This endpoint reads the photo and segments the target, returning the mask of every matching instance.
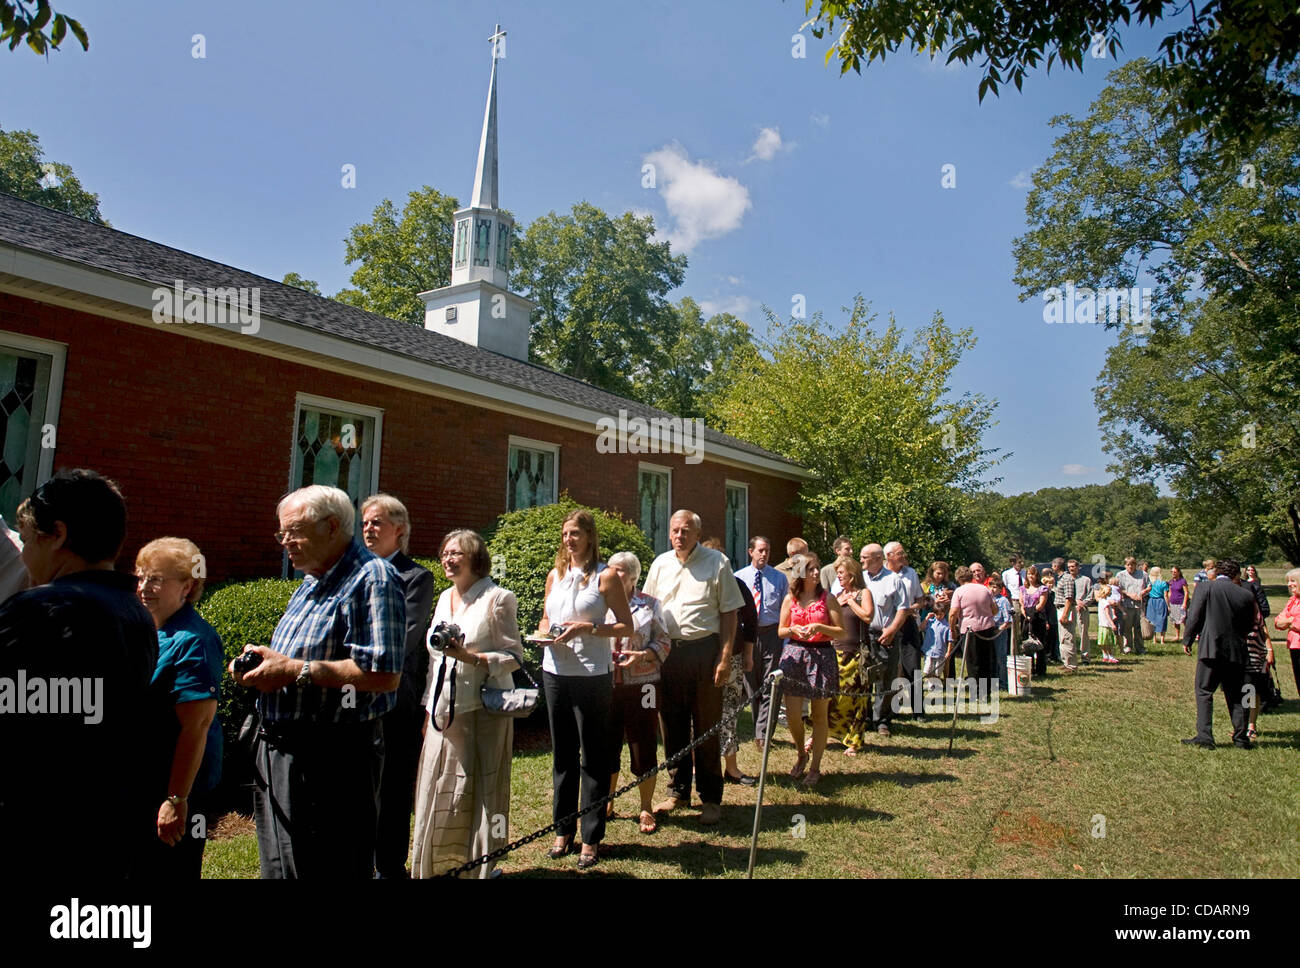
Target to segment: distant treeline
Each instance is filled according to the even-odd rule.
[[[1166,568],[1177,563],[1185,569],[1210,556],[1231,556],[1256,564],[1286,564],[1278,548],[1246,545],[1241,538],[1222,530],[1216,521],[1202,519],[1176,498],[1160,496],[1153,485],[1114,481],[1108,484],[1046,489],[1010,496],[982,492],[973,496],[974,512],[984,556],[1001,569],[1010,554],[1020,552],[1028,563],[1050,560],[1056,556],[1073,557],[1090,564],[1102,556],[1112,570],[1118,570],[1128,554]]]

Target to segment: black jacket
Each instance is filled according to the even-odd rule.
[[[422,715],[421,704],[425,689],[430,657],[426,645],[426,638],[430,621],[434,594],[433,574],[399,550],[389,559],[403,583],[406,606],[406,620],[405,655],[403,673],[398,692],[398,708]]]
[[[1189,645],[1199,637],[1198,659],[1225,661],[1245,665],[1247,660],[1246,637],[1253,627],[1256,608],[1255,597],[1251,591],[1225,578],[1217,578],[1212,581],[1203,581],[1193,598],[1184,633],[1184,644]]]

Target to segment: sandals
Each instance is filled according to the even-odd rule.
[[[1249,741],[1253,741],[1257,740],[1258,735],[1256,726],[1250,725],[1248,729],[1247,737]]]
[[[558,860],[575,851],[576,847],[574,842],[574,838],[570,837],[563,845],[558,847],[554,846],[548,850],[548,856],[552,859]]]
[[[789,775],[792,779],[799,780],[805,775],[809,757],[805,754],[800,753],[796,763],[789,773]]]
[[[586,870],[597,865],[599,858],[599,845],[596,846],[591,853],[580,853],[576,866],[578,870]]]
[[[847,746],[844,751],[844,756],[855,757],[858,755],[858,749],[854,746]]]
[[[647,810],[641,810],[639,817],[639,828],[641,833],[646,834],[654,833],[657,829],[657,821],[653,813]]]
[[[813,789],[821,778],[821,774],[819,770],[810,770],[802,781],[802,785],[807,789]]]
[[[812,749],[813,745],[813,741],[810,737],[804,745],[803,749],[805,754],[811,754]]]

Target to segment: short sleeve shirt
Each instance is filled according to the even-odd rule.
[[[691,641],[721,632],[721,614],[739,610],[745,604],[727,558],[721,553],[697,543],[683,563],[673,549],[658,556],[650,567],[643,585],[644,593],[659,599],[670,635],[673,639]]]
[[[864,581],[872,596],[875,609],[870,627],[879,631],[888,627],[893,621],[898,609],[908,607],[908,593],[901,578],[886,568],[882,568],[874,577],[864,572]]]
[[[224,663],[222,642],[213,628],[187,602],[158,631],[159,656],[152,680],[152,688],[167,690],[171,706],[206,700],[220,701],[220,687]],[[202,760],[191,789],[192,793],[200,794],[212,790],[220,779],[222,756],[222,728],[219,715],[214,717],[208,731]]]

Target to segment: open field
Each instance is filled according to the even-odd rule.
[[[1260,716],[1258,748],[1246,752],[1230,746],[1226,706],[1219,701],[1215,714],[1216,751],[1184,747],[1178,740],[1194,733],[1193,664],[1177,645],[1149,646],[1148,654],[1108,668],[1094,662],[1071,676],[1050,669],[1027,700],[1002,699],[998,721],[982,725],[973,714],[959,719],[953,757],[944,756],[951,720],[902,721],[889,740],[877,740],[854,759],[828,749],[817,792],[807,792],[784,775],[795,760],[785,729],[779,729],[771,756],[756,877],[1300,877],[1300,800],[1294,788],[1300,756],[1300,708],[1281,636],[1274,632],[1286,702],[1280,711]],[[619,800],[620,817],[609,824],[602,863],[587,875],[575,872],[573,856],[556,863],[545,856],[549,835],[515,852],[502,866],[509,876],[743,877],[753,819],[754,789],[726,786],[722,823],[713,829],[699,825],[697,808],[661,821],[659,832],[646,837],[637,831],[635,792]],[[550,755],[545,735],[530,730],[515,743],[511,839],[550,822]],[[241,832],[210,842],[204,864],[207,877],[257,877],[256,843],[247,824]],[[1285,601],[1278,571],[1265,574],[1275,615]],[[757,774],[761,757],[749,742],[739,754],[743,770]],[[742,718],[742,735],[749,735],[748,713]]]

